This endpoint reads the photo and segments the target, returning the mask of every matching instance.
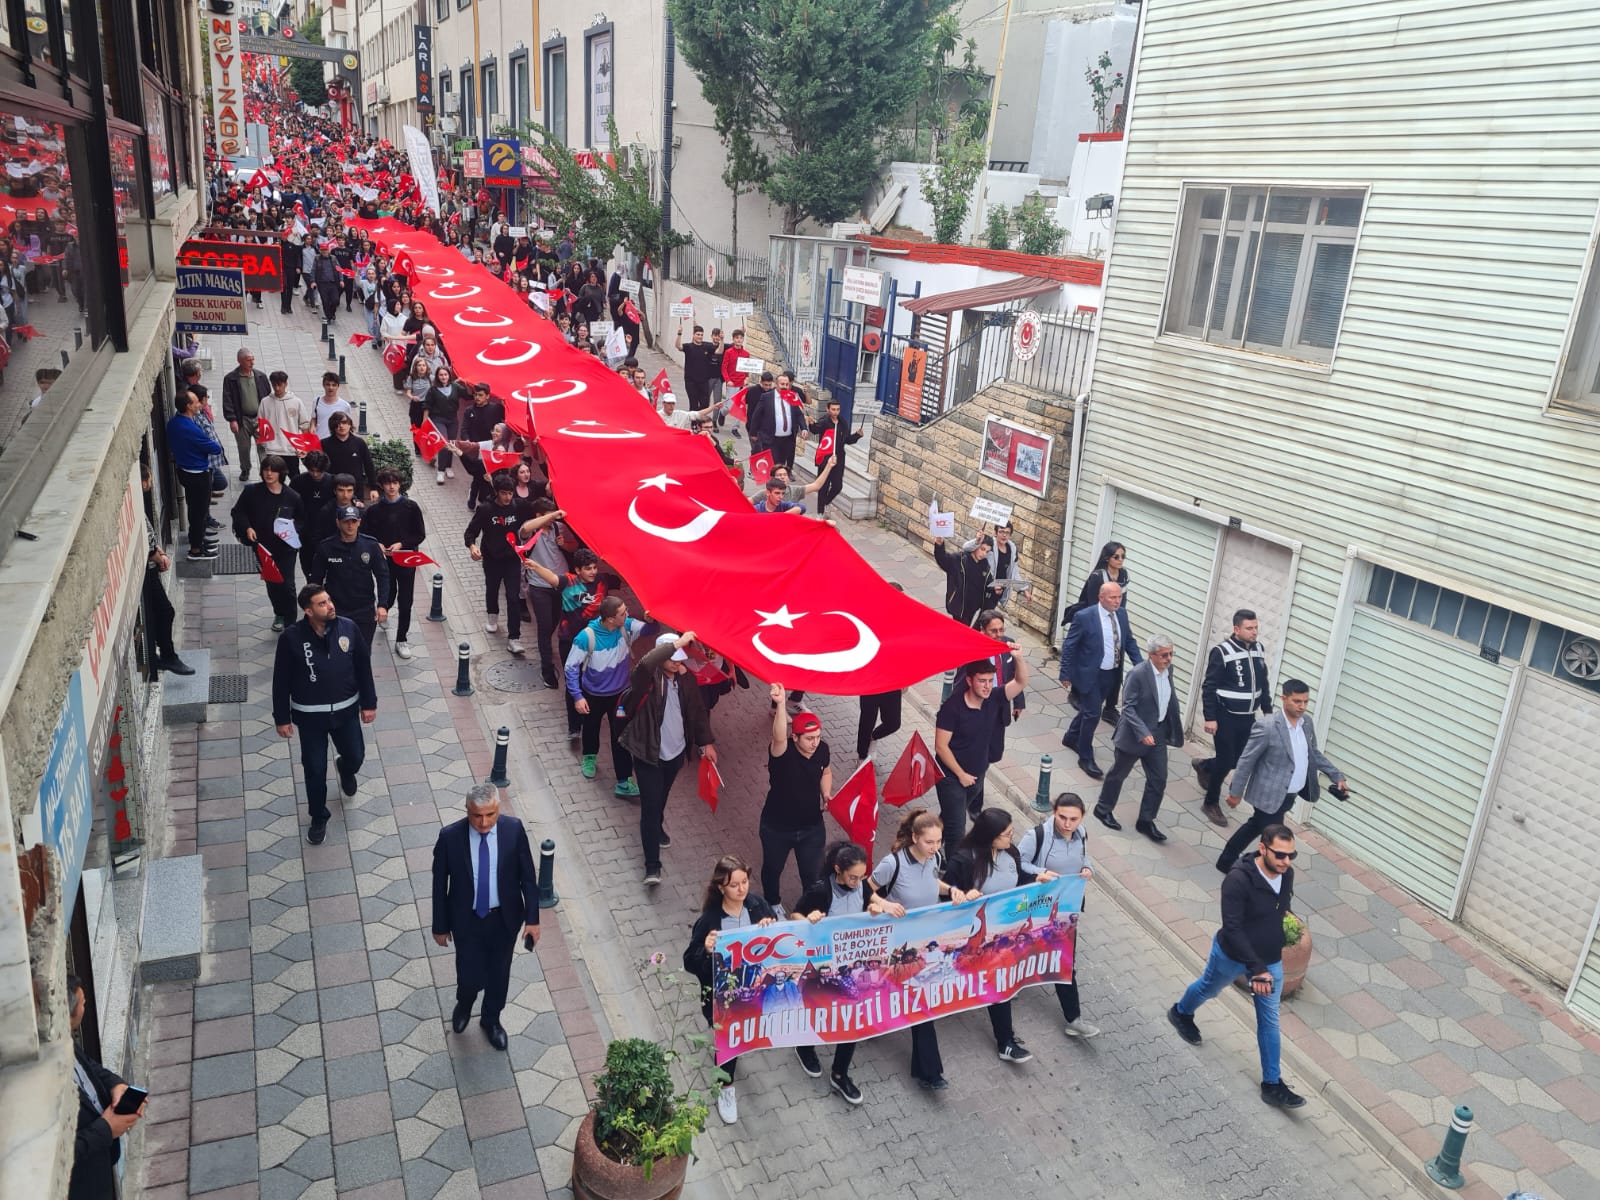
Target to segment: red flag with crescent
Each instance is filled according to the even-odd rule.
[[[512,470],[521,460],[521,455],[514,451],[491,450],[480,450],[481,460],[485,470],[491,473],[501,470]]]
[[[263,444],[272,440],[275,435],[274,428],[265,416],[260,416],[257,421],[255,441],[259,444]]]
[[[900,806],[925,794],[944,774],[918,732],[913,731],[910,740],[886,780],[883,793],[883,800],[891,805]]]
[[[442,434],[432,422],[431,418],[425,417],[421,425],[412,427],[413,437],[425,460],[431,460],[443,450],[447,448],[448,443]]]
[[[866,851],[870,863],[878,819],[878,803],[874,767],[870,760],[863,760],[839,790],[827,803],[828,811],[845,831],[850,840]]]
[[[642,325],[642,315],[631,299],[625,299],[622,305],[622,313],[626,320],[633,324],[638,325]]]
[[[437,565],[433,559],[421,551],[413,550],[400,550],[390,554],[390,560],[394,565],[409,568],[416,568],[428,565]]]
[[[763,450],[749,458],[749,462],[751,479],[755,482],[763,485],[770,479],[774,465],[773,456],[771,450]]]
[[[349,338],[349,344],[353,345],[359,348],[371,343],[374,339],[373,335],[360,333],[352,333]]]
[[[255,546],[260,564],[260,576],[265,583],[284,583],[284,578],[273,557],[259,542]]]
[[[297,451],[307,453],[321,448],[321,440],[315,431],[298,432],[285,430],[282,437]]]
[[[834,427],[830,427],[824,431],[819,439],[814,461],[818,467],[822,466],[835,451],[836,447],[836,431]]]
[[[723,782],[715,762],[708,758],[702,757],[699,762],[697,785],[697,793],[707,804],[714,814],[718,805],[719,792]]]
[[[392,373],[396,373],[402,370],[405,366],[406,351],[404,345],[391,339],[382,351],[382,359],[386,368]]]
[[[662,393],[672,391],[670,379],[664,367],[651,382],[650,387],[652,402],[659,405]]]
[[[729,416],[734,419],[748,423],[749,418],[747,404],[748,389],[742,388],[733,395],[729,403]]]

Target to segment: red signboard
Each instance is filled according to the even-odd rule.
[[[253,244],[194,239],[185,242],[178,256],[178,263],[185,266],[243,270],[246,289],[250,291],[281,292],[283,272],[281,247],[276,244]]]

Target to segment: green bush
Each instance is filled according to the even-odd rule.
[[[1285,947],[1296,945],[1301,939],[1304,933],[1304,925],[1293,913],[1285,913],[1283,920],[1284,941]]]
[[[690,1094],[674,1094],[666,1050],[654,1042],[634,1037],[612,1041],[607,1049],[605,1069],[594,1078],[596,1090],[594,1136],[602,1152],[615,1161],[641,1168],[647,1180],[660,1159],[690,1154],[694,1136],[704,1130],[709,1107]]]
[[[1007,250],[1011,248],[1010,214],[1004,205],[997,205],[988,211],[984,235],[987,248],[995,250]]]
[[[1026,198],[1014,213],[1014,221],[1019,237],[1019,247],[1024,253],[1041,256],[1055,255],[1058,251],[1065,235],[1046,208],[1042,195],[1035,193]]]
[[[410,442],[399,438],[387,440],[375,435],[367,440],[375,471],[387,467],[395,469],[402,476],[402,491],[408,492],[412,486],[414,457]]]

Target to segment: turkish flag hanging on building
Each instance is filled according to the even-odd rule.
[[[863,760],[839,790],[828,802],[828,811],[845,831],[850,840],[865,850],[870,863],[878,819],[878,805],[874,768],[870,760]]]
[[[913,731],[910,740],[886,780],[883,792],[884,802],[896,806],[900,806],[925,794],[944,774],[918,732]]]
[[[777,522],[753,509],[708,438],[683,437],[660,421],[647,400],[596,359],[565,343],[557,326],[535,314],[514,290],[427,233],[380,219],[353,218],[346,225],[367,231],[383,252],[410,260],[414,292],[448,339],[452,360],[465,378],[486,382],[505,405],[508,424],[526,437],[536,427],[554,488],[565,499],[568,525],[631,584],[642,609],[670,628],[691,629],[749,674],[793,688],[846,696],[899,689],[946,668],[992,655],[997,643],[889,586],[834,528],[805,518]]]

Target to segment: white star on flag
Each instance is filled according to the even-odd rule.
[[[640,488],[653,487],[664,492],[668,485],[679,485],[679,481],[672,479],[664,473],[640,481]]]
[[[757,615],[764,618],[759,627],[776,626],[791,629],[795,628],[793,623],[809,614],[803,612],[797,613],[790,613],[786,604],[773,612],[768,612],[761,610],[754,610]]]

